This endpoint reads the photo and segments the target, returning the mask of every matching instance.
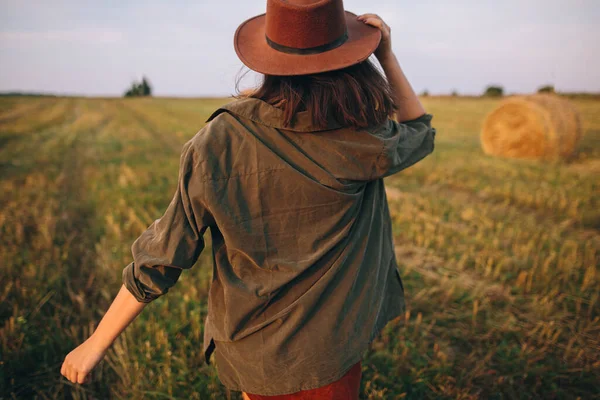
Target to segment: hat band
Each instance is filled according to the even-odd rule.
[[[348,35],[347,30],[342,35],[333,41],[319,46],[308,48],[296,48],[283,45],[277,43],[273,41],[267,36],[265,35],[266,40],[270,47],[278,51],[290,54],[298,54],[302,55],[315,54],[322,53],[331,50],[340,46],[348,40]]]

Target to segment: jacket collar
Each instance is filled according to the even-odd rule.
[[[257,123],[279,129],[300,132],[309,132],[330,130],[343,128],[344,127],[330,117],[326,128],[318,128],[313,125],[311,117],[308,111],[301,111],[296,114],[295,121],[292,125],[287,127],[283,125],[284,118],[284,114],[282,110],[262,100],[254,98],[246,98],[233,101],[220,107],[210,116],[206,122],[209,122],[218,115],[223,112],[229,112],[238,116],[249,119]]]

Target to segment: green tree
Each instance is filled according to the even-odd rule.
[[[141,87],[142,95],[145,96],[151,96],[152,94],[152,89],[146,77],[144,77],[142,78]]]
[[[544,85],[546,86],[542,86],[536,91],[539,93],[555,93],[555,89],[553,85]]]
[[[504,89],[502,86],[494,85],[489,85],[485,90],[483,95],[489,97],[502,97],[504,94]]]
[[[146,77],[143,77],[141,82],[134,81],[129,89],[124,93],[124,97],[152,96],[152,89]]]

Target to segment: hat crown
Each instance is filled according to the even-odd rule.
[[[346,33],[347,29],[344,8],[342,0],[267,0],[265,32],[268,41],[277,46],[295,49],[309,49],[327,45],[341,39]]]

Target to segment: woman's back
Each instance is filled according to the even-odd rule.
[[[382,178],[414,164],[432,151],[435,131],[430,125],[430,115],[401,125],[391,120],[374,130],[358,130],[331,123],[326,130],[315,130],[307,113],[299,113],[295,124],[284,129],[280,110],[259,99],[236,100],[216,111],[205,128],[190,140],[189,156],[195,168],[188,178],[188,192],[194,195],[189,204],[195,215],[210,215],[205,224],[211,227],[214,262],[213,279],[209,296],[209,313],[206,321],[204,349],[208,360],[215,346],[219,378],[230,388],[264,394],[288,393],[318,387],[340,377],[356,362],[383,325],[404,312],[403,290],[397,270],[388,207]]]

